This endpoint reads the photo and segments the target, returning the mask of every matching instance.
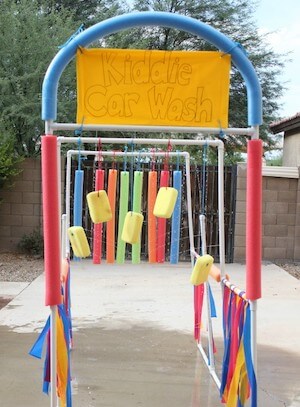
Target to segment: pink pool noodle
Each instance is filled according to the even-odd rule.
[[[60,276],[61,259],[60,250],[60,217],[59,204],[58,181],[57,158],[57,136],[47,135],[42,137],[41,145],[42,149],[41,159],[42,169],[42,191],[43,213],[44,252],[45,286],[45,305],[50,306],[57,305],[62,303]]]
[[[165,260],[165,254],[166,232],[166,219],[162,218],[158,218],[157,221],[157,262],[162,264]],[[167,170],[163,170],[162,172],[161,170],[160,181],[160,187],[168,187],[169,185],[169,171]]]
[[[102,231],[103,227],[102,223],[98,223],[100,224],[94,224],[93,235],[93,263],[96,264],[100,264],[101,262],[102,246]],[[104,170],[100,169],[97,169],[96,172],[95,187],[95,191],[103,190],[104,188]]]
[[[248,155],[247,164],[247,191],[246,214],[246,297],[251,300],[255,300],[261,297],[261,252],[262,240],[261,236],[262,232],[262,155],[262,140],[249,140],[247,150]]]

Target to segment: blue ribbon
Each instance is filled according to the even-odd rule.
[[[44,327],[42,331],[34,344],[30,350],[29,353],[31,356],[41,359],[42,355],[43,348],[46,335],[48,332],[50,328],[50,318],[49,316]]]
[[[246,313],[246,317],[244,327],[244,336],[243,336],[245,356],[247,370],[251,389],[251,407],[257,407],[257,384],[256,377],[252,361],[251,346],[251,315],[250,308],[251,307],[247,306]]]
[[[209,298],[210,304],[210,308],[211,316],[212,318],[216,318],[217,316],[215,303],[213,295],[210,284],[208,283],[207,282]]]

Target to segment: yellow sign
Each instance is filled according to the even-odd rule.
[[[77,122],[87,124],[117,124],[128,125],[216,127],[228,128],[228,113],[230,56],[219,52],[173,51],[105,49],[81,49],[77,53]]]

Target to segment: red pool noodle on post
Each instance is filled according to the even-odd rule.
[[[102,246],[102,233],[103,227],[102,223],[98,223],[100,224],[94,224],[93,235],[93,264],[100,264],[101,262]],[[96,171],[95,186],[95,191],[103,190],[104,188],[104,170],[102,169],[97,169]]]
[[[262,152],[262,140],[249,140],[247,148],[247,187],[246,210],[246,297],[250,300],[255,300],[261,297],[261,275],[262,231]]]
[[[166,219],[162,218],[158,218],[157,221],[157,262],[162,264],[165,260],[165,254],[166,232]],[[162,172],[161,170],[160,183],[160,187],[168,187],[169,185],[169,171],[167,170],[163,170]]]
[[[156,226],[156,218],[153,212],[154,207],[157,194],[157,171],[149,171],[148,176],[148,243],[149,263],[156,263],[157,259],[157,247]]]
[[[115,213],[116,199],[117,177],[117,173],[118,173],[116,169],[110,169],[108,177],[108,197],[110,204],[113,217],[107,224],[106,237],[106,257],[107,263],[115,263]]]
[[[60,273],[61,262],[60,247],[60,217],[59,202],[58,181],[57,158],[57,137],[50,135],[42,136],[41,144],[42,152],[41,156],[42,174],[42,192],[43,214],[44,251],[45,286],[45,306],[51,306],[62,304]]]

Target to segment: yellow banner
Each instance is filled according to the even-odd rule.
[[[77,122],[87,124],[100,124],[188,126],[201,127],[228,127],[229,76],[230,72],[230,56],[219,52],[137,50],[105,49],[81,49],[77,53]]]

